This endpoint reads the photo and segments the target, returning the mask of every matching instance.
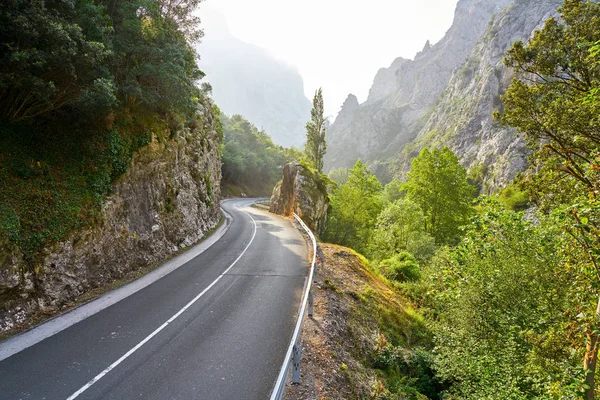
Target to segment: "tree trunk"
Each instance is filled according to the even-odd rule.
[[[598,358],[598,349],[600,342],[600,338],[597,333],[600,328],[597,323],[600,321],[600,299],[599,299],[594,320],[589,333],[588,334],[588,340],[584,362],[584,370],[586,374],[585,382],[587,386],[585,399],[590,400],[595,400],[595,375]]]

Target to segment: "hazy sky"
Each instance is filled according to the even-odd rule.
[[[223,14],[232,33],[242,40],[264,48],[277,58],[297,67],[304,80],[305,92],[309,100],[319,86],[323,87],[326,109],[328,115],[335,116],[349,92],[355,94],[361,102],[365,101],[374,77],[379,68],[388,67],[396,57],[413,58],[416,53],[422,49],[427,39],[434,43],[441,39],[451,25],[457,0],[261,0],[207,0],[201,4],[200,15],[204,18],[205,34],[210,35],[210,13],[203,13],[202,9],[212,8]]]

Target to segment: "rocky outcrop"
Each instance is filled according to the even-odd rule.
[[[469,56],[453,74],[449,84],[431,115],[413,143],[402,151],[396,163],[397,170],[401,173],[409,169],[410,161],[424,147],[434,147],[448,146],[459,158],[467,169],[476,168],[484,172],[481,190],[488,193],[504,186],[527,167],[528,150],[523,140],[517,136],[514,129],[503,126],[492,117],[494,111],[501,111],[502,103],[500,96],[505,93],[513,77],[513,73],[504,66],[502,58],[515,41],[526,41],[534,31],[542,27],[545,21],[556,13],[563,0],[515,0],[512,5],[493,17],[488,28]]]
[[[448,84],[454,70],[464,61],[487,28],[492,15],[502,11],[512,0],[460,0],[456,9],[454,23],[442,40],[433,46],[426,44],[423,50],[412,60],[396,59],[389,68],[380,70],[375,78],[368,100],[353,112],[352,118],[347,118],[342,122],[335,121],[328,131],[328,152],[326,156],[326,170],[339,167],[350,167],[359,159],[369,163],[396,155],[409,142],[414,139],[425,123],[437,100]]]
[[[381,178],[388,180],[395,176],[402,179],[410,167],[410,162],[423,147],[438,147],[447,146],[455,152],[465,167],[479,175],[482,192],[489,193],[501,188],[527,167],[528,149],[513,129],[502,126],[492,118],[493,112],[502,109],[501,95],[505,93],[513,77],[512,72],[503,65],[503,56],[515,41],[526,41],[550,17],[556,14],[563,0],[459,0],[452,27],[441,41],[433,46],[428,45],[412,60],[396,59],[389,68],[380,70],[375,78],[368,100],[358,106],[345,104],[338,118],[328,131],[328,153],[326,157],[326,170],[339,167],[350,167],[360,158]]]
[[[292,216],[295,212],[315,233],[320,234],[324,227],[326,221],[329,208],[329,199],[326,184],[318,173],[297,162],[292,162],[284,165],[283,170],[283,179],[275,186],[270,202],[270,211],[274,213],[287,216]]]
[[[221,164],[219,152],[219,139],[212,113],[207,110],[202,113],[197,127],[177,132],[172,140],[160,143],[155,141],[135,154],[128,172],[114,185],[113,193],[106,201],[98,224],[73,233],[69,239],[44,249],[40,265],[26,267],[20,254],[6,247],[0,248],[0,294],[4,299],[0,306],[0,332],[8,330],[24,321],[34,312],[52,313],[95,288],[104,286],[132,272],[164,260],[178,251],[193,244],[205,236],[220,220],[220,192]],[[34,284],[33,273],[37,275],[36,283],[37,290],[33,290]],[[30,271],[21,275],[18,271]]]

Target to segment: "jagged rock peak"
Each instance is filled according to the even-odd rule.
[[[360,107],[357,97],[353,94],[349,94],[342,106],[335,120],[335,123],[351,123],[355,113]]]
[[[427,40],[425,44],[423,50],[418,53],[417,54],[415,58],[416,59],[426,54],[432,47],[432,46],[429,40]]]
[[[349,94],[342,106],[342,111],[353,111],[357,108],[359,107],[359,103],[357,97],[353,94]]]
[[[431,44],[429,40],[427,40],[425,45],[422,51],[423,52],[425,52],[429,50],[430,48],[431,50]]]

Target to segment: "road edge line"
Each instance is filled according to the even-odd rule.
[[[159,333],[194,304],[196,302],[229,272],[245,253],[254,240],[257,230],[257,225],[255,220],[250,214],[243,210],[240,210],[250,217],[254,225],[254,229],[252,237],[244,249],[236,259],[231,263],[229,267],[225,270],[207,287],[199,294],[158,328],[140,342],[121,357],[87,383],[77,391],[67,398],[67,400],[73,400],[88,389],[94,384],[116,367],[155,336]]]
[[[211,235],[204,238],[197,244],[180,254],[166,261],[159,267],[127,284],[110,291],[91,301],[87,302],[21,333],[7,339],[0,343],[0,362],[48,338],[53,336],[74,325],[96,314],[143,289],[179,268],[194,258],[205,252],[225,234],[231,225],[232,216],[222,208],[224,223]]]

